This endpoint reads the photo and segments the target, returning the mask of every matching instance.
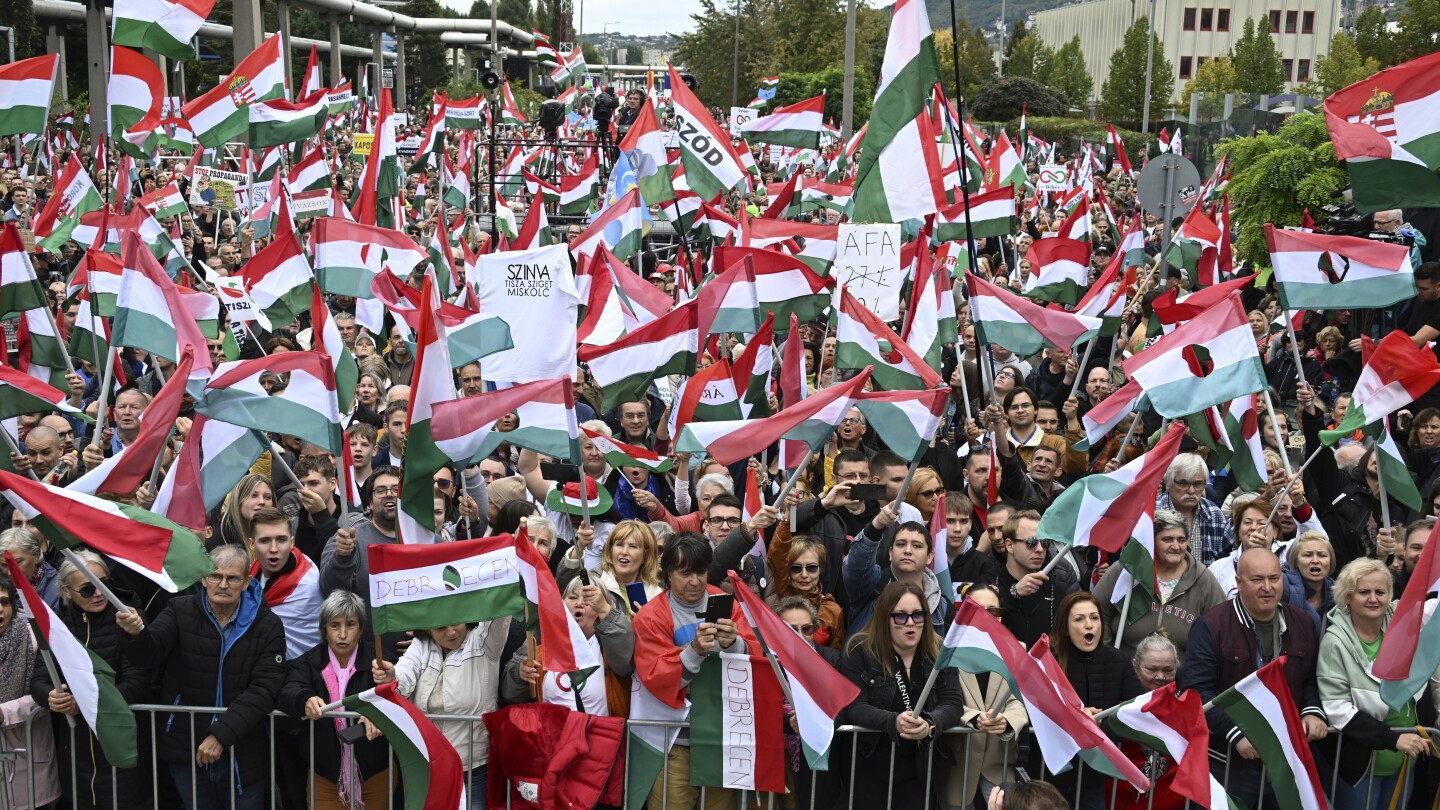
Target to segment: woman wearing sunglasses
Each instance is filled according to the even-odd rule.
[[[118,807],[131,808],[146,806],[150,800],[148,767],[113,769],[82,717],[73,695],[52,683],[44,667],[37,667],[32,689],[35,695],[47,694],[49,707],[56,722],[57,758],[64,770],[74,763],[74,779],[67,773],[61,779],[62,791],[76,808]],[[76,638],[92,653],[103,660],[114,670],[116,685],[128,703],[139,703],[148,698],[152,672],[142,661],[121,652],[122,629],[117,622],[117,610],[74,562],[67,560],[59,569],[60,592],[62,605],[58,612],[61,619]],[[109,570],[102,558],[89,550],[79,550],[74,556],[119,596],[128,596],[109,580]],[[73,717],[77,725],[75,751],[68,751],[72,737],[59,714]],[[133,629],[141,624],[137,611],[132,609],[124,615]],[[79,788],[72,797],[72,785]]]
[[[996,787],[1015,780],[1018,757],[1017,735],[1028,725],[1028,714],[1022,701],[1009,690],[1001,676],[993,673],[972,674],[959,670],[958,679],[964,707],[962,723],[974,731],[966,736],[949,735],[944,741],[953,751],[957,762],[968,756],[968,765],[951,769],[945,789],[945,800],[949,808],[970,808],[977,796],[986,797]],[[998,619],[1003,617],[998,591],[991,585],[967,585],[962,588],[961,596],[972,600]]]
[[[956,670],[941,670],[923,706],[917,704],[942,642],[931,622],[924,589],[910,582],[895,581],[883,589],[868,624],[848,642],[841,670],[860,688],[860,694],[847,710],[846,721],[880,732],[860,734],[856,741],[857,765],[854,773],[892,773],[892,779],[856,779],[853,787],[855,807],[887,807],[887,791],[893,807],[937,807],[953,760],[949,746],[934,744],[941,732],[960,723],[964,710]]]
[[[823,543],[804,535],[796,537],[791,534],[787,510],[781,512],[781,519],[777,524],[767,550],[768,559],[772,572],[773,589],[766,597],[767,604],[778,611],[778,604],[790,597],[800,597],[810,602],[819,616],[812,641],[817,646],[841,649],[845,631],[845,622],[842,608],[830,593],[824,591],[820,573],[825,570],[826,548]]]

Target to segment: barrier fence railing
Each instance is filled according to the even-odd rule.
[[[269,783],[256,786],[238,784],[239,766],[228,749],[216,761],[226,774],[221,778],[189,756],[188,781],[159,760],[157,732],[181,715],[219,715],[226,710],[213,707],[142,704],[131,707],[141,719],[142,767],[150,772],[147,796],[121,796],[115,768],[111,767],[109,797],[83,796],[83,806],[127,807],[148,804],[158,810],[177,798],[188,809],[222,807],[237,809],[315,807],[317,777],[315,769],[315,722],[333,722],[340,717],[354,723],[360,715],[335,711],[314,722],[274,711],[267,719]],[[1007,781],[1026,771],[1026,757],[1040,765],[1030,778],[1059,780],[1067,797],[1079,807],[1122,807],[1153,810],[1156,791],[1150,790],[1140,802],[1119,794],[1122,782],[1096,771],[1077,758],[1071,768],[1057,776],[1046,773],[1029,726],[1017,735],[1012,729],[999,737],[1004,746],[1000,772]],[[799,771],[786,762],[788,793],[796,795],[793,806],[799,810],[836,806],[835,801],[816,802],[838,789],[846,793],[840,805],[850,810],[871,810],[855,802],[855,780],[880,776],[873,768],[860,772],[859,741],[863,736],[889,732],[850,725],[839,725],[828,772],[810,771],[801,755]],[[940,796],[942,807],[968,807],[978,798],[982,805],[993,783],[983,774],[976,774],[976,789],[967,796],[962,788],[970,782],[972,743],[984,733],[964,725],[944,731],[934,743],[924,747],[924,807]],[[5,778],[0,794],[0,810],[34,806],[37,794],[35,757],[37,723],[52,721],[48,712],[37,706],[22,722],[24,747],[5,747],[4,741],[14,738],[8,731],[0,744],[0,773]],[[1242,806],[1264,810],[1270,787],[1264,766],[1236,757],[1232,742],[1223,758],[1207,751],[1219,781]],[[1341,784],[1340,770],[1346,738],[1333,728],[1328,733],[1336,738],[1334,753],[1324,752],[1316,760],[1327,799],[1332,803]],[[444,730],[455,731],[455,723],[469,726],[457,750],[466,764],[476,761],[477,725],[483,730],[482,716],[426,714]],[[81,795],[76,752],[90,734],[83,724],[58,732],[69,735],[70,797]],[[636,790],[649,795],[657,785],[662,804],[649,810],[669,810],[669,768],[662,767],[655,784],[631,785],[628,770],[623,774],[626,804]],[[487,766],[466,767],[467,791],[472,807],[479,807],[487,789]],[[1365,807],[1390,806],[1391,794],[1380,795],[1373,773],[1374,753],[1367,754]],[[898,746],[889,745],[884,808],[893,807]],[[776,810],[786,801],[774,793],[752,795],[746,791],[743,807]],[[687,730],[689,722],[630,720],[628,726]],[[935,747],[948,746],[954,762],[939,769],[946,777],[937,781]],[[1140,767],[1153,781],[1165,771],[1148,751]],[[395,798],[397,771],[392,753],[387,771],[385,796]],[[18,806],[10,789],[23,768],[29,785]],[[954,770],[958,770],[962,796],[958,805],[949,801],[948,787]],[[707,788],[697,786],[697,806],[704,807]],[[190,751],[201,744],[192,721]],[[1425,727],[1423,731],[1440,742],[1440,729]],[[630,735],[626,735],[625,762],[630,762]],[[1402,727],[1392,730],[1416,732],[1416,727]]]

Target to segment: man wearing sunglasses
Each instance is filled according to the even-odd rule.
[[[850,596],[850,604],[846,611],[848,627],[863,627],[867,624],[883,589],[893,581],[909,582],[920,586],[926,594],[927,613],[939,631],[947,627],[953,616],[953,606],[941,593],[937,577],[929,568],[934,549],[932,535],[923,523],[911,521],[897,524],[898,514],[892,503],[885,503],[856,539],[844,561],[843,571],[845,590]],[[890,528],[895,526],[888,552],[888,567],[882,568],[877,559],[881,541]]]
[[[1007,549],[1006,562],[999,579],[1004,624],[1020,642],[1028,647],[1054,627],[1055,610],[1062,598],[1078,589],[1077,578],[1072,568],[1064,564],[1057,565],[1047,574],[1041,572],[1051,551],[1051,542],[1037,537],[1040,515],[1032,510],[1020,510],[1011,515],[1004,527],[1004,542]]]

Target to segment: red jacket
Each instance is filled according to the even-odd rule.
[[[619,806],[623,800],[625,737],[625,718],[588,715],[555,704],[532,703],[515,705],[483,715],[491,743],[488,765],[487,805],[493,807],[530,808],[536,810],[588,810],[602,804]]]

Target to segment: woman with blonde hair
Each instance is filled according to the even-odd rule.
[[[930,523],[940,495],[946,490],[936,470],[930,467],[919,467],[915,470],[906,494],[905,502],[915,507],[921,514],[927,526]]]
[[[640,606],[659,595],[664,589],[661,578],[659,545],[649,524],[638,520],[625,520],[619,522],[611,529],[602,547],[600,569],[588,572],[594,583],[615,597],[624,609],[627,618],[633,618]],[[561,558],[557,572],[557,583],[563,591],[571,581],[580,577],[585,550],[577,543]],[[645,603],[631,597],[628,586],[638,583],[644,589]]]
[[[815,645],[841,649],[845,630],[843,610],[833,596],[824,590],[821,579],[826,563],[826,548],[823,543],[806,536],[791,536],[788,517],[782,517],[775,529],[766,552],[772,575],[773,588],[766,597],[766,603],[775,609],[782,600],[791,597],[802,597],[814,606],[819,618],[814,637]]]
[[[221,506],[218,518],[212,525],[218,525],[218,533],[207,542],[207,547],[212,550],[220,544],[232,544],[244,548],[251,529],[251,519],[258,509],[276,506],[272,485],[267,477],[256,473],[247,473],[226,496]]]

